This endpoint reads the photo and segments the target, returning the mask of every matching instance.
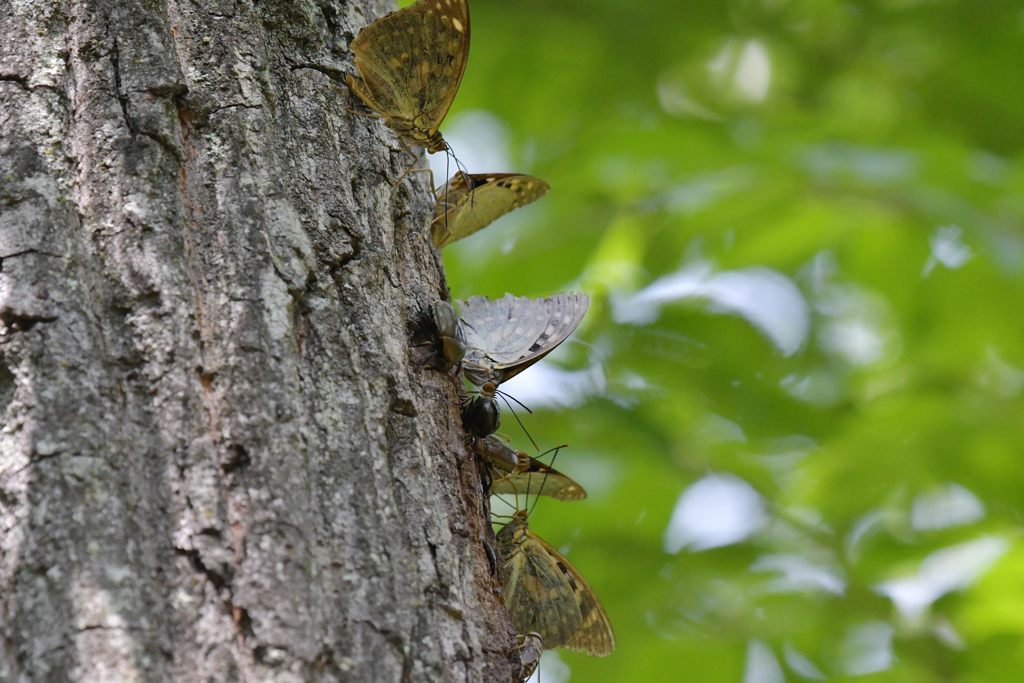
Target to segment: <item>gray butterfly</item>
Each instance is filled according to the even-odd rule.
[[[479,295],[461,302],[459,307],[466,337],[466,353],[462,361],[463,372],[467,379],[478,387],[487,383],[500,384],[531,366],[553,350],[569,336],[581,321],[589,306],[588,295],[580,293],[562,293],[551,297],[534,299],[506,294],[503,298],[494,300]]]

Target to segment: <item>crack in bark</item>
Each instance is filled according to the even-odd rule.
[[[30,248],[6,254],[0,254],[0,272],[3,272],[3,261],[12,259],[27,255],[37,255],[55,258],[61,258],[62,255],[33,248]]]
[[[221,112],[238,108],[256,111],[265,109],[264,104],[254,104],[246,102],[233,102],[211,106],[206,105],[201,97],[194,96],[195,94],[186,89],[185,92],[176,94],[174,98],[174,102],[178,112],[178,117],[183,129],[183,135],[188,130],[198,129],[206,125],[212,116]]]
[[[367,626],[381,637],[399,653],[402,655],[403,659],[408,657],[407,649],[405,645],[405,639],[398,633],[391,628],[377,625],[377,623],[369,619],[354,619],[353,623]]]
[[[124,120],[133,137],[138,134],[138,129],[137,124],[131,116],[129,112],[129,103],[127,94],[122,88],[121,70],[120,68],[118,43],[116,37],[112,40],[112,48],[110,53],[110,57],[113,71],[115,91],[116,96],[120,104]]]
[[[58,320],[58,316],[54,314],[31,313],[19,312],[8,309],[0,309],[0,338],[6,337],[8,334],[16,332],[27,332],[40,323],[50,323]]]
[[[333,651],[327,648],[322,648],[314,659],[312,664],[313,672],[320,675],[319,680],[328,680],[327,673],[331,673],[334,680],[341,680],[343,675],[341,668],[336,659]]]
[[[243,102],[239,102],[237,103],[232,103],[216,107],[207,112],[207,118],[226,110],[231,109],[240,108],[254,110],[260,110],[264,109],[264,105],[260,104],[251,104]]]
[[[192,565],[194,570],[201,574],[211,585],[218,593],[228,585],[228,578],[218,572],[213,570],[206,566],[201,557],[200,551],[194,548],[188,549],[184,549],[179,547],[174,550],[179,554],[184,556],[189,560]],[[226,600],[226,605],[232,607],[230,600]]]
[[[27,77],[19,74],[14,74],[0,73],[0,82],[11,82],[16,84],[26,91],[30,90]]]
[[[245,639],[255,637],[252,627],[251,618],[246,608],[233,604],[229,599],[226,603],[230,607],[230,612],[236,631],[236,644],[241,668],[242,678],[245,683],[255,683],[256,679],[255,670],[255,662],[260,660],[256,653],[260,646],[249,648]]]
[[[193,567],[213,588],[216,595],[221,596],[220,601],[230,617],[235,629],[235,640],[243,682],[252,683],[256,682],[255,663],[260,659],[256,652],[263,646],[249,647],[247,640],[255,638],[251,617],[247,609],[233,602],[230,578],[207,567],[197,549],[187,549],[176,547],[175,552],[187,558]]]
[[[123,626],[114,626],[103,624],[90,624],[77,628],[76,632],[80,634],[91,631],[97,631],[134,632],[146,632],[142,629]]]
[[[138,130],[137,134],[150,139],[157,143],[159,146],[169,153],[179,162],[185,162],[184,153],[172,144],[164,135],[157,133],[142,130]]]
[[[419,413],[414,400],[400,395],[397,381],[394,376],[389,375],[386,379],[389,393],[389,411],[408,417],[416,417]]]
[[[339,253],[332,259],[328,260],[327,264],[328,268],[328,273],[332,278],[337,279],[340,274],[340,271],[353,261],[362,258],[363,252],[363,239],[356,233],[347,227],[340,220],[333,226],[343,232],[347,238],[345,241],[348,248],[346,252]],[[353,189],[353,196],[356,196],[355,190],[356,182],[354,175],[351,181]]]
[[[35,457],[31,457],[27,463],[21,467],[10,471],[0,471],[0,481],[7,481],[15,477],[19,474],[45,461],[56,458],[69,455],[73,455],[73,453],[65,452],[64,451],[42,455]]]
[[[329,4],[323,3],[319,4],[319,8],[325,20],[329,31],[332,35],[337,33],[339,27],[338,14],[334,7]]]
[[[289,65],[292,71],[307,69],[319,72],[325,75],[338,85],[342,85],[347,72],[341,69],[333,67],[321,65],[313,63],[303,62],[305,63],[290,63]]]

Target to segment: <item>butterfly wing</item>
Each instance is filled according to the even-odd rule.
[[[425,46],[425,54],[437,55],[425,77],[427,84],[419,101],[420,109],[431,121],[430,132],[435,133],[450,108],[460,85],[468,59],[470,34],[470,22],[468,0],[419,0],[407,9],[422,17],[422,39]]]
[[[409,7],[390,13],[366,26],[351,43],[356,65],[362,79],[350,78],[349,83],[358,96],[401,134],[417,130],[421,137],[427,139],[435,135],[456,94],[466,66],[469,46],[469,16],[467,0],[420,0]]]
[[[596,595],[579,572],[572,564],[545,541],[531,532],[527,532],[539,545],[543,546],[546,553],[555,555],[560,561],[555,564],[572,590],[576,605],[581,615],[580,627],[565,641],[560,644],[564,647],[594,656],[606,656],[615,649],[615,637],[609,618]]]
[[[434,244],[439,248],[468,236],[486,227],[496,219],[543,196],[549,189],[548,183],[533,176],[511,173],[495,174],[472,174],[467,181],[463,174],[458,174],[447,184],[436,190],[437,204],[432,230]]]
[[[436,223],[444,218],[446,212],[450,215],[475,186],[473,179],[479,175],[458,171],[443,185],[435,189],[435,197],[437,201],[435,207],[435,216],[432,223]]]
[[[518,454],[500,435],[493,434],[484,438],[476,440],[474,446],[477,453],[486,460],[487,464],[495,474],[494,476],[501,477],[507,474],[515,472],[518,466]]]
[[[349,85],[368,106],[383,117],[405,119],[411,124],[418,108],[414,85],[411,81],[409,71],[414,64],[411,59],[412,49],[408,49],[408,10],[400,10],[385,15],[363,28],[350,45],[355,57],[355,64],[362,78],[349,77]]]
[[[493,481],[490,492],[519,495],[527,494],[536,495],[546,495],[562,501],[577,501],[587,498],[586,490],[573,479],[533,457],[520,453],[516,471]]]
[[[466,376],[478,385],[488,381],[501,382],[502,376],[494,371],[497,364],[517,357],[530,348],[534,342],[545,331],[548,316],[542,301],[508,294],[501,299],[494,300],[477,295],[459,303],[459,308],[467,339],[467,351],[463,366]]]
[[[505,603],[518,633],[538,632],[546,647],[558,647],[566,642],[581,628],[582,619],[573,590],[559,564],[564,559],[556,552],[550,553],[549,546],[525,528],[525,519],[517,517],[500,531],[497,538],[500,553],[506,572]]]
[[[502,299],[492,300],[482,297],[472,297],[460,304],[461,317],[465,325],[467,338],[467,352],[463,367],[470,381],[506,381],[538,361],[564,341],[580,322],[589,305],[589,298],[583,293],[565,293],[542,299],[514,296],[507,294]]]
[[[566,648],[585,653],[594,656],[607,656],[615,650],[615,639],[614,632],[609,619],[602,605],[594,593],[588,587],[576,595],[582,617],[582,623],[580,628],[572,638],[564,644]]]
[[[548,320],[544,330],[524,356],[513,362],[517,365],[527,363],[526,367],[541,358],[562,343],[575,329],[581,321],[589,306],[589,297],[585,294],[579,293],[557,294],[544,300],[548,316]],[[515,372],[520,372],[524,367]]]
[[[468,174],[459,170],[446,184],[435,189],[436,202],[435,207],[435,216],[431,224],[432,238],[435,246],[439,248],[453,240],[448,239],[451,222],[463,200],[469,197],[469,193],[474,187],[474,179],[478,174]]]

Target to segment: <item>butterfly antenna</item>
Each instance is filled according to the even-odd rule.
[[[445,145],[445,151],[446,167],[445,174],[444,197],[444,224],[446,231],[448,227],[448,195],[450,183],[450,162],[453,155],[451,149],[446,140]]]
[[[533,411],[525,404],[514,397],[506,393],[496,389],[496,393],[500,395],[505,398],[507,403],[509,399],[513,401],[525,410],[530,414],[533,414]]]
[[[518,512],[520,508],[519,503],[519,491],[517,487],[513,487],[514,489],[513,495],[515,501],[514,505],[509,505],[514,511]],[[507,504],[507,502],[502,499]],[[514,519],[514,514],[512,516]]]
[[[534,504],[535,507],[540,498],[540,492],[542,492],[547,478],[551,472],[551,466],[548,467],[550,468],[545,471],[539,488],[537,497]],[[567,446],[563,444],[541,454],[539,457],[541,457],[548,452],[554,451],[551,463],[553,465],[558,454],[562,448]],[[531,478],[533,477],[528,477],[528,483]],[[529,514],[532,514],[532,508]]]
[[[535,498],[535,502],[531,508],[529,501],[529,497],[532,479],[532,477],[528,472],[526,479],[527,483],[525,499],[525,506],[528,511],[527,514],[527,518],[531,514],[536,505],[540,498],[539,492]]]
[[[374,112],[370,111],[362,111],[353,107],[350,104],[348,107],[348,111],[350,114],[372,118],[378,119],[382,118]]]
[[[513,509],[518,509],[517,504],[515,506],[499,494],[492,494],[491,495],[499,500],[506,506]],[[510,519],[511,515],[502,514],[494,513],[492,510],[491,516],[499,519],[506,518]]]
[[[492,512],[490,517],[500,520],[510,520],[513,516],[508,514],[503,514]],[[510,507],[512,505],[503,499],[499,499],[503,502]]]
[[[456,164],[457,170],[463,173],[468,177],[468,170],[462,163],[455,154],[450,145],[445,140],[446,153],[454,160]]]
[[[537,458],[542,458],[549,453],[554,453],[551,464],[553,467],[554,461],[558,454],[561,449],[568,447],[568,444],[561,444],[561,445],[551,448],[539,454]]]
[[[535,449],[539,450],[539,447],[521,420],[513,407],[509,401],[507,395],[502,392],[496,391],[496,394],[500,396],[506,404],[519,425]],[[532,412],[524,405],[520,404],[522,407],[532,414]]]

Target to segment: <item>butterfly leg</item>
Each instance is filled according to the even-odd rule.
[[[360,116],[377,119],[382,118],[374,112],[370,111],[362,111],[353,107],[352,105],[347,106],[348,113],[355,115]]]
[[[412,162],[392,184],[395,188],[409,175],[412,173],[421,173],[425,172],[431,174],[430,182],[432,188],[433,186],[433,180],[432,171],[429,167],[425,168],[416,168],[421,156],[417,153]],[[407,151],[412,151],[408,148],[403,148]]]

